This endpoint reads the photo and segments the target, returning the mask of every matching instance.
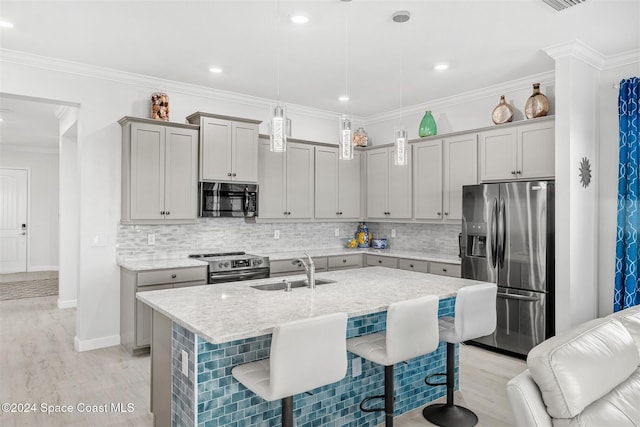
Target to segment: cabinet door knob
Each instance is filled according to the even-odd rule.
[[[336,212],[336,215],[340,215],[340,212]]]
[[[440,216],[441,216],[441,212],[437,212],[437,215]]]
[[[238,175],[235,173],[233,173],[232,176],[235,177]]]
[[[447,216],[450,214],[447,212],[445,212],[444,215]]]
[[[442,269],[443,272],[447,272],[447,269],[445,268]]]
[[[229,176],[227,177],[230,177],[232,176],[232,173],[230,172],[229,171],[227,175]]]
[[[511,171],[512,176],[513,175],[516,175],[516,171],[514,170],[515,171]]]
[[[344,264],[345,263],[348,261],[345,259],[342,260]]]
[[[339,212],[339,215],[342,215],[343,213],[344,212]]]
[[[166,215],[170,215],[170,211],[166,211],[165,215],[166,213]]]
[[[378,263],[380,264],[383,262],[380,260],[378,260]]]
[[[517,170],[516,173],[517,174],[522,174],[522,171],[521,170]]]
[[[171,277],[173,279],[174,279],[178,276],[176,274],[172,274]]]
[[[160,213],[161,215],[165,215],[165,211],[161,211]]]
[[[414,268],[414,265],[412,264],[410,264],[410,268]]]

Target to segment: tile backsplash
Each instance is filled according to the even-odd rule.
[[[344,240],[353,236],[357,229],[359,222],[339,223],[320,222],[298,223],[247,223],[241,218],[198,218],[195,224],[169,225],[119,225],[117,241],[117,257],[121,258],[136,259],[156,259],[185,257],[189,254],[198,253],[237,251],[260,253],[279,252],[285,251],[340,248],[344,246]],[[403,250],[416,250],[435,254],[450,255],[458,255],[458,234],[460,230],[460,224],[375,223],[367,222],[374,237],[387,237],[391,248]],[[156,244],[148,245],[148,234],[154,234]],[[274,233],[279,231],[279,239],[274,239]],[[396,238],[391,238],[393,228],[396,232]],[[339,237],[335,236],[335,229],[339,229]]]

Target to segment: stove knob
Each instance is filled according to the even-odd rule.
[[[261,265],[263,262],[263,260],[261,259],[256,259],[253,264],[256,265]]]
[[[223,268],[224,267],[224,263],[222,262],[220,262],[218,266],[219,268]]]

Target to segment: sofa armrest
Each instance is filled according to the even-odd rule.
[[[514,414],[517,427],[551,427],[552,423],[551,418],[548,414],[540,392],[536,384],[527,369],[512,379],[507,384],[507,393],[513,414]]]

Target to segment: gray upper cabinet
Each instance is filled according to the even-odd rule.
[[[258,179],[258,147],[259,125],[260,121],[222,116],[198,112],[187,117],[188,122],[200,125],[200,150],[199,177],[200,181],[246,182],[255,183]]]
[[[360,152],[355,152],[353,160],[339,160],[337,147],[315,146],[315,218],[322,219],[356,220],[360,218],[361,157]]]
[[[398,166],[394,165],[393,157],[395,153],[394,147],[383,147],[366,151],[367,167],[367,219],[410,219],[412,215],[412,151],[408,149],[408,164],[404,166]]]
[[[479,133],[479,164],[481,181],[492,181],[539,178],[552,178],[555,174],[555,127],[553,118],[543,118],[527,123],[502,127]]]
[[[258,183],[260,187],[259,200],[259,218],[266,219],[312,219],[314,211],[314,147],[310,145],[289,142],[285,153],[275,153],[270,151],[268,139],[260,139],[259,144],[259,152]]]
[[[461,220],[462,196],[462,185],[468,185],[477,184],[477,133],[471,133],[454,136],[443,139],[422,141],[413,145],[414,157],[414,219],[435,220]]]
[[[122,127],[122,185],[121,222],[126,223],[182,223],[195,221],[197,205],[197,174],[198,132],[196,126],[125,117],[119,121]]]

